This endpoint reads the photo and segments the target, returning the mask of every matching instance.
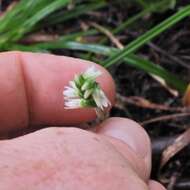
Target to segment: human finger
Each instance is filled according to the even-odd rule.
[[[0,53],[0,102],[1,106],[0,115],[0,121],[1,123],[0,132],[3,132],[27,127],[29,125],[70,125],[77,124],[91,120],[96,117],[95,113],[93,109],[86,109],[64,110],[64,102],[62,92],[65,86],[68,85],[68,82],[73,79],[74,75],[78,73],[83,72],[89,67],[93,65],[100,70],[101,70],[102,74],[97,80],[104,91],[112,103],[114,100],[115,92],[114,83],[109,73],[105,69],[100,66],[88,61],[62,56],[57,56],[48,54],[36,53],[10,52]]]
[[[138,124],[130,119],[120,118],[114,117],[116,118],[109,118],[109,119],[105,121],[97,127],[97,133],[106,136],[126,158],[129,161],[136,172],[142,179],[146,181],[148,180],[150,176],[151,166],[151,149],[150,140],[147,134],[143,128]]]

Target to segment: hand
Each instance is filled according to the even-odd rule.
[[[4,140],[0,142],[0,189],[5,190],[66,190],[127,190],[165,190],[160,184],[154,181],[150,181],[149,178],[151,167],[151,151],[149,138],[144,130],[136,123],[128,119],[116,118],[110,118],[97,127],[97,131],[95,133],[77,128],[69,127],[52,127],[40,130],[30,134],[10,140]],[[42,54],[38,54],[14,52],[0,53],[0,100],[1,108],[0,110],[1,134],[20,129],[25,129],[30,126],[51,126],[76,125],[90,120],[96,117],[93,109],[64,110],[62,91],[67,82],[73,79],[74,74],[84,70],[94,63],[72,58]],[[104,73],[98,81],[112,103],[115,95],[114,83],[107,71],[96,65]]]

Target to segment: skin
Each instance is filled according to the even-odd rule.
[[[32,133],[9,140],[0,140],[0,189],[7,190],[45,190],[63,190],[97,190],[113,190],[117,189],[122,190],[164,190],[165,188],[160,184],[154,181],[149,180],[151,165],[151,150],[150,141],[148,136],[142,127],[132,120],[121,118],[110,118],[98,126],[95,132],[88,131],[74,127],[62,127],[65,126],[76,126],[84,122],[89,121],[95,118],[95,114],[93,109],[65,110],[62,93],[64,86],[69,84],[67,82],[73,79],[74,74],[82,72],[93,64],[104,73],[98,79],[98,81],[111,102],[114,103],[115,91],[114,83],[111,77],[107,71],[99,66],[87,61],[67,57],[44,54],[39,54],[15,52],[0,53],[0,120],[1,124],[0,131],[1,135],[22,129],[24,131],[31,127],[48,127]],[[63,126],[61,127],[50,127],[52,126]]]

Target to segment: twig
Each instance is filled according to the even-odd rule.
[[[98,24],[94,22],[90,22],[90,26],[91,25],[98,30],[106,35],[115,46],[119,49],[123,49],[124,47],[122,43],[107,29]]]
[[[171,176],[170,181],[167,187],[167,190],[174,190],[174,187],[176,183],[178,178],[180,177],[180,173],[177,171],[175,172],[173,172],[175,173]]]
[[[0,10],[0,17],[4,16],[7,12],[14,8],[18,2],[17,1],[13,1],[10,5],[9,4],[5,11],[2,12],[2,10]],[[0,6],[2,6],[1,2],[0,1]]]
[[[159,52],[170,59],[171,60],[189,69],[190,69],[190,65],[189,65],[180,59],[170,54],[166,51],[162,49],[156,45],[150,42],[149,45],[150,47],[154,49],[158,52]]]
[[[180,31],[173,35],[172,36],[170,43],[172,44],[176,43],[176,39],[177,41],[178,39],[184,37],[182,36],[190,35],[190,34],[189,30],[184,30],[186,31],[182,30],[178,30]]]
[[[23,43],[29,44],[41,42],[48,42],[57,40],[59,36],[57,35],[50,35],[38,33],[34,34],[28,36],[21,41]]]
[[[175,184],[174,189],[177,190],[189,190],[190,188],[190,180],[188,179],[184,179],[179,181]]]
[[[124,104],[132,104],[136,106],[144,108],[157,110],[170,111],[177,111],[184,112],[188,110],[188,108],[184,107],[170,107],[166,105],[160,104],[158,104],[151,102],[148,100],[142,97],[134,96],[126,97],[121,95],[117,93],[117,101],[119,104],[120,106],[120,102]]]
[[[180,55],[179,57],[183,59],[190,60],[190,56],[188,55]]]
[[[175,155],[184,148],[188,145],[190,144],[190,129],[187,129],[185,132],[178,136],[180,137],[176,138],[174,142],[166,148],[162,154],[161,167],[161,168]]]
[[[177,118],[190,116],[190,113],[188,112],[186,113],[178,113],[167,115],[162,116],[151,119],[141,122],[141,125],[146,125],[152,123],[163,121],[175,119]]]

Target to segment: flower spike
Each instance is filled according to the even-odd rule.
[[[65,103],[65,108],[68,109],[73,109],[90,107],[94,107],[97,111],[98,109],[104,112],[106,108],[110,106],[111,104],[109,100],[106,96],[105,94],[98,83],[96,82],[96,78],[102,74],[102,73],[93,66],[90,66],[84,73],[77,75],[75,75],[74,80],[73,80],[69,82],[69,86],[66,86],[63,92]]]

